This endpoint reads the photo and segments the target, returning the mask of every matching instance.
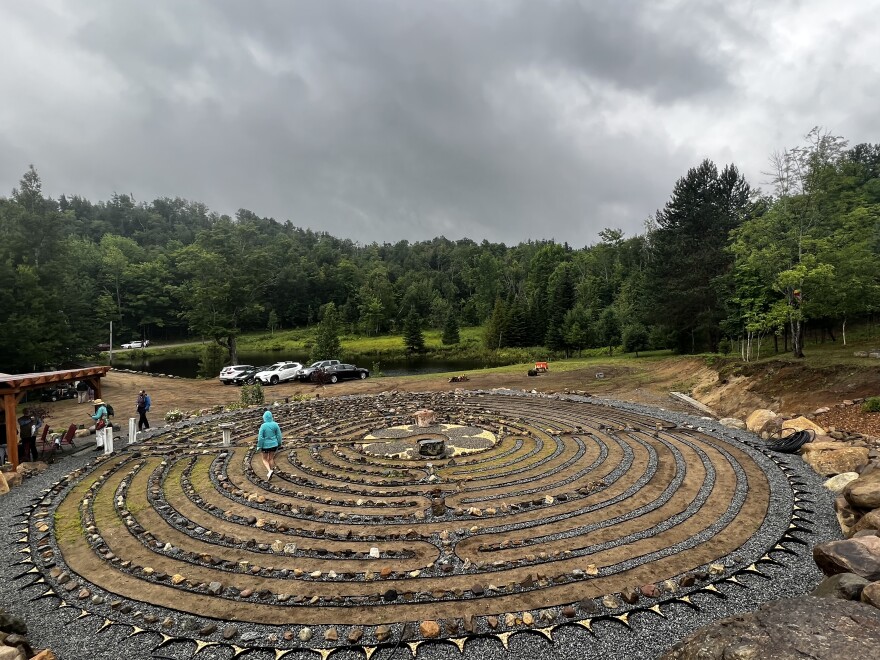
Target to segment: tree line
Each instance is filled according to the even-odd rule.
[[[801,356],[807,324],[845,335],[847,324],[873,316],[880,303],[880,145],[860,144],[851,148],[842,138],[814,128],[800,145],[771,155],[768,191],[753,188],[733,164],[720,168],[708,159],[687,171],[675,185],[666,204],[645,222],[645,232],[628,238],[619,229],[603,229],[596,243],[579,249],[549,239],[512,245],[439,237],[428,241],[363,244],[240,210],[232,217],[212,212],[203,204],[176,198],[141,202],[121,193],[97,204],[78,196],[45,197],[38,172],[31,166],[9,197],[0,197],[0,371],[21,372],[80,359],[106,340],[112,320],[118,343],[133,338],[168,339],[196,336],[213,339],[235,360],[240,332],[317,325],[328,312],[335,327],[372,336],[393,331],[413,334],[413,324],[444,329],[444,336],[457,337],[457,325],[484,325],[486,348],[542,346],[558,355],[570,355],[586,348],[623,346],[626,351],[671,348],[687,353],[736,349],[748,360],[766,336]]]

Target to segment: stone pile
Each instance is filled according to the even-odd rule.
[[[26,624],[20,619],[11,615],[4,610],[0,608],[0,659],[5,660],[55,660],[56,656],[52,651],[47,649],[39,651],[35,651],[29,642]]]

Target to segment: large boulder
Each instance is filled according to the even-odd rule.
[[[816,545],[813,549],[813,558],[820,569],[827,575],[834,575],[840,573],[852,573],[862,577],[872,582],[880,580],[880,537],[874,536],[863,536],[845,540],[828,542]]]
[[[766,425],[767,425],[777,418],[776,413],[767,409],[757,409],[750,414],[746,420],[746,426],[748,430],[758,434],[760,434]]]
[[[746,424],[741,420],[737,418],[727,417],[719,420],[719,423],[724,427],[733,429],[742,430],[746,429]]]
[[[833,493],[837,495],[841,494],[849,483],[859,478],[859,474],[856,472],[847,472],[836,475],[823,483],[824,487]]]
[[[849,483],[844,490],[844,495],[853,506],[864,509],[875,509],[880,508],[880,471],[875,470],[860,477],[860,478]]]
[[[861,601],[870,605],[876,608],[880,608],[880,582],[874,582],[865,586],[861,594]]]
[[[880,530],[880,509],[875,509],[863,515],[852,528],[853,533],[865,530],[871,530],[875,531]]]
[[[870,583],[866,579],[851,573],[842,573],[825,578],[810,595],[817,597],[834,598],[844,600],[859,600],[863,589]]]
[[[766,603],[753,612],[722,619],[699,629],[687,637],[662,656],[661,660],[759,660],[770,658],[777,660],[802,659],[808,657],[812,660],[837,660],[848,657],[861,658],[873,657],[880,642],[880,611],[864,603],[823,598],[803,597]]]
[[[3,472],[0,472],[0,495],[6,494],[10,491],[10,487]]]
[[[857,472],[869,463],[868,449],[860,447],[843,447],[838,443],[811,443],[803,446],[803,459],[818,474],[828,477],[847,472]]]
[[[820,426],[805,417],[801,416],[793,419],[785,420],[782,425],[782,430],[791,429],[796,431],[807,430],[813,430],[817,436],[821,435],[825,435],[826,431]]]

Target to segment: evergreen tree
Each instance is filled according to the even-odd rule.
[[[647,349],[649,345],[649,333],[646,327],[638,322],[624,327],[622,334],[622,342],[624,352],[635,352],[637,358],[639,352]]]
[[[420,353],[425,351],[424,339],[421,326],[421,318],[415,308],[413,307],[406,318],[404,324],[404,341],[407,353]]]
[[[612,355],[614,346],[618,345],[620,341],[620,324],[616,313],[613,307],[607,307],[600,315],[598,323],[598,333],[604,346],[607,346],[610,357]]]
[[[486,326],[484,333],[484,342],[487,348],[491,350],[499,349],[504,343],[507,331],[507,313],[506,306],[500,298],[497,298],[490,319]]]
[[[460,343],[460,338],[459,327],[457,319],[457,314],[453,311],[451,309],[447,315],[443,329],[441,340],[444,345],[454,345]]]
[[[329,359],[339,359],[342,350],[339,338],[339,315],[335,304],[331,302],[323,306],[321,312],[321,320],[316,333],[311,359],[315,361]]]
[[[733,258],[727,250],[730,232],[743,222],[750,200],[750,188],[734,165],[728,165],[719,173],[713,161],[705,160],[676,183],[671,198],[656,216],[657,229],[651,233],[652,255],[646,279],[651,307],[649,314],[653,322],[667,327],[675,333],[678,349],[682,352],[696,352],[705,348],[715,352],[719,343],[724,310],[716,280],[730,269]]]

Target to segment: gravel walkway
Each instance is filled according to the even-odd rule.
[[[717,585],[718,593],[699,592],[690,597],[691,603],[671,602],[662,606],[663,618],[650,610],[630,614],[626,625],[616,619],[594,619],[589,631],[575,624],[555,627],[552,643],[535,630],[510,635],[506,650],[498,636],[473,637],[464,644],[464,656],[469,659],[518,658],[570,659],[597,658],[654,658],[694,629],[714,619],[752,610],[765,601],[800,595],[812,589],[821,576],[811,559],[811,545],[840,536],[830,497],[821,486],[821,480],[798,457],[774,456],[788,471],[789,478],[761,453],[750,450],[758,462],[766,465],[768,477],[781,494],[791,493],[788,481],[798,482],[799,497],[811,502],[804,526],[811,532],[798,535],[808,543],[802,546],[787,545],[798,554],[773,553],[779,564],[762,563],[759,570],[768,577],[747,573],[737,575],[740,584],[725,581]],[[78,618],[79,608],[60,606],[56,597],[39,598],[48,589],[45,583],[31,584],[40,576],[28,573],[26,546],[18,541],[25,535],[26,514],[52,484],[98,455],[89,451],[66,457],[0,499],[0,524],[10,532],[0,546],[0,603],[27,622],[34,647],[51,647],[60,660],[88,659],[192,658],[197,645],[190,641],[169,643],[154,651],[163,638],[155,631],[131,636],[132,626],[112,625],[95,615]],[[206,646],[195,655],[196,660],[226,659],[239,655],[253,660],[319,658],[314,651],[293,651],[279,655],[272,649],[248,648],[247,639],[265,639],[265,630],[258,626],[239,623],[238,648],[222,644]],[[626,404],[614,404],[609,411],[617,409],[660,417],[678,425],[747,442],[755,439],[750,434],[724,429],[711,420]],[[741,552],[748,555],[773,546],[779,540],[779,521],[768,521]],[[419,647],[416,656],[427,660],[462,657],[454,643],[427,643]],[[397,648],[382,646],[371,657],[378,660],[412,658],[411,649],[404,644]],[[160,621],[170,613],[179,618],[180,612],[145,605],[139,608],[141,616],[154,615]],[[364,659],[362,649],[341,649],[332,653],[333,660]],[[392,640],[398,640],[401,626],[392,626]],[[544,398],[589,401],[575,397],[549,396]],[[453,602],[447,616],[456,617]],[[512,397],[523,396],[510,391]]]

